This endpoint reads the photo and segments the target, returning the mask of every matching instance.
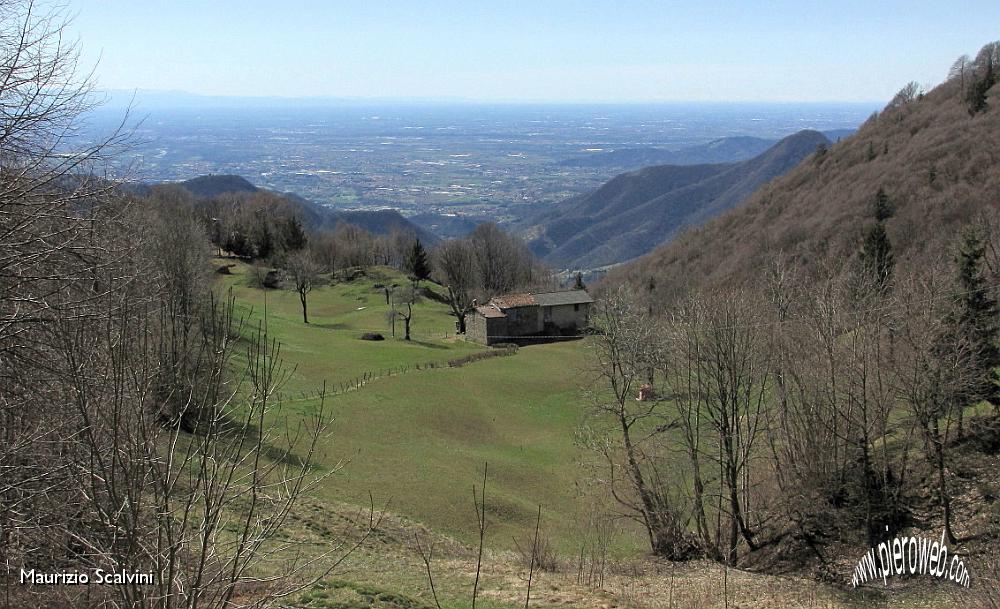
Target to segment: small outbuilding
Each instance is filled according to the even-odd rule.
[[[555,292],[509,294],[495,297],[485,304],[476,306],[467,322],[466,335],[468,339],[487,345],[513,341],[523,337],[540,336],[563,336],[576,334],[588,325],[590,308],[594,301],[586,290],[575,289]]]

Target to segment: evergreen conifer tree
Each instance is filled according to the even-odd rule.
[[[861,254],[862,263],[867,277],[871,279],[880,291],[887,290],[891,283],[894,266],[894,257],[891,244],[885,226],[885,221],[893,215],[893,210],[890,202],[884,190],[880,188],[873,203],[873,214],[875,222],[866,233]]]
[[[430,277],[431,270],[426,251],[418,238],[413,243],[405,261],[404,267],[408,274],[416,281],[425,280]]]
[[[957,281],[959,292],[956,298],[956,310],[950,322],[957,342],[964,345],[971,351],[979,380],[972,388],[969,396],[962,396],[967,403],[985,399],[992,401],[996,406],[1000,393],[1000,389],[997,385],[997,369],[1000,365],[1000,347],[997,342],[1000,331],[1000,308],[992,293],[984,268],[986,247],[978,231],[970,228],[963,235],[956,262],[958,274]]]

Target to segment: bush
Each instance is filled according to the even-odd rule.
[[[515,540],[515,545],[520,557],[523,567],[527,569],[531,568],[533,562],[535,569],[551,573],[557,572],[559,568],[559,563],[558,556],[554,547],[548,537],[544,536],[539,536],[536,545],[530,537],[521,541]],[[532,550],[534,550],[534,557],[532,557]]]
[[[259,288],[266,289],[280,289],[282,278],[280,272],[274,269],[268,269],[262,266],[254,266],[250,280],[252,285]]]
[[[496,348],[489,351],[484,351],[471,354],[453,360],[449,360],[448,365],[451,367],[460,367],[466,364],[487,359],[493,357],[514,355],[517,351],[517,345],[512,345],[508,347]]]
[[[383,334],[377,333],[368,332],[361,335],[361,340],[374,341],[381,341],[385,340]]]

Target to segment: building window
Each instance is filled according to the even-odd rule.
[[[574,304],[574,311],[577,312],[579,311],[580,304]]]

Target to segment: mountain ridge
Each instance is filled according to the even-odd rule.
[[[783,139],[763,153],[741,163],[685,166],[668,165],[650,167],[616,176],[595,191],[565,200],[545,210],[521,225],[532,250],[549,263],[566,268],[592,268],[620,263],[647,253],[686,227],[695,226],[737,205],[764,183],[788,171],[820,147],[830,145],[829,140],[821,132],[806,130]]]
[[[844,274],[859,260],[863,230],[872,223],[872,203],[880,189],[887,196],[894,213],[884,223],[901,275],[944,262],[954,252],[960,232],[972,222],[996,231],[1000,226],[1000,87],[996,85],[986,92],[985,110],[974,111],[969,108],[968,89],[956,76],[927,93],[904,95],[905,89],[881,112],[874,115],[856,133],[755,192],[743,205],[681,235],[643,257],[610,272],[604,284],[656,285],[659,299],[667,300],[690,291],[739,281],[753,283],[780,257],[788,266],[807,272],[819,268],[835,269],[835,274]]]
[[[317,204],[294,193],[277,192],[256,186],[242,176],[230,174],[208,174],[174,183],[196,197],[207,199],[227,195],[251,194],[266,192],[280,199],[297,211],[306,226],[313,229],[333,230],[340,221],[352,224],[375,234],[390,234],[396,231],[408,232],[414,234],[425,244],[434,244],[439,240],[436,236],[406,218],[396,209],[369,210],[337,210]],[[139,194],[146,194],[158,185],[135,184],[129,186],[130,190]]]
[[[669,149],[650,147],[624,148],[565,159],[559,162],[559,166],[586,168],[618,168],[631,170],[649,166],[662,165],[687,165],[733,163],[744,161],[764,152],[781,140],[748,136],[728,136],[704,143],[677,149]],[[820,131],[829,141],[835,142],[854,133],[857,129],[832,129]]]

